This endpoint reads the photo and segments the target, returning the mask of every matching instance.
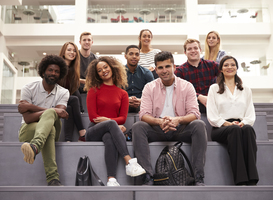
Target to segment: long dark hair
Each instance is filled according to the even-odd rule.
[[[76,56],[74,60],[72,61],[68,67],[68,72],[67,76],[60,80],[59,84],[65,88],[68,80],[70,82],[68,90],[69,90],[70,94],[72,94],[79,88],[80,82],[80,55],[77,47],[75,43],[71,42],[66,42],[62,47],[60,51],[59,56],[65,59],[65,52],[69,44],[73,45],[76,51]]]
[[[225,80],[225,79],[223,74],[222,72],[218,75],[217,79],[217,83],[219,86],[219,91],[216,93],[223,94],[225,90],[224,84]],[[224,56],[221,60],[219,66],[219,70],[222,71],[223,65],[225,61],[229,59],[233,59],[235,61],[237,69],[238,69],[239,65],[238,67],[238,63],[237,61],[234,57],[227,55],[228,56]],[[237,74],[236,72],[235,77],[235,84],[236,84],[238,89],[241,90],[243,90],[242,81],[241,79]]]

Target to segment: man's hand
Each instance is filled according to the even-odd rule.
[[[199,97],[197,98],[206,108],[207,100],[207,96],[205,96],[201,94],[197,96]]]
[[[98,117],[93,119],[96,124],[104,121],[111,120],[110,118],[104,117]]]
[[[30,103],[28,101],[24,100],[20,100],[19,103],[18,108],[18,112],[22,114],[28,111],[29,109]]]
[[[122,132],[125,133],[126,129],[126,127],[122,125],[118,125]]]
[[[66,111],[67,110],[65,110],[61,108],[54,108],[54,109],[59,117],[60,118],[68,119],[69,115]]]
[[[160,125],[161,129],[165,132],[163,133],[166,133],[170,131],[174,131],[178,130],[176,128],[179,124],[179,119],[177,117],[173,117],[165,116],[166,117],[162,118],[162,123]]]
[[[132,97],[129,97],[129,106],[131,107],[138,108],[140,105],[141,101],[142,100],[134,96],[130,96]]]

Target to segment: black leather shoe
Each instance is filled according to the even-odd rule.
[[[142,178],[143,184],[143,186],[150,186],[154,185],[154,182],[152,178],[149,174],[148,175],[147,173],[143,175],[143,180]]]
[[[204,181],[202,176],[198,176],[197,178],[196,176],[196,181],[195,185],[198,186],[205,186]]]
[[[51,180],[48,184],[48,186],[63,186],[58,179],[55,179]]]

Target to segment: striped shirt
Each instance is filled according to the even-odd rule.
[[[138,65],[141,65],[142,67],[149,68],[151,66],[155,68],[154,58],[157,53],[161,52],[161,50],[157,49],[153,49],[153,50],[147,53],[141,53],[140,51],[140,59],[138,63]]]
[[[216,78],[220,71],[218,68],[218,63],[211,61],[205,60],[201,57],[198,67],[192,66],[188,61],[176,68],[175,75],[192,83],[196,91],[197,95],[201,94],[207,96],[210,85],[211,85],[216,82]]]

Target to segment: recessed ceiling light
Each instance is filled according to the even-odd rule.
[[[96,55],[99,55],[101,53],[97,52],[96,51]]]
[[[44,52],[43,55],[46,55],[48,53]]]
[[[248,9],[242,8],[244,9],[240,9],[236,12],[239,13],[247,13],[248,11]]]
[[[174,54],[178,54],[178,52],[174,52]]]
[[[124,53],[126,52],[121,52],[122,55],[126,54]]]

